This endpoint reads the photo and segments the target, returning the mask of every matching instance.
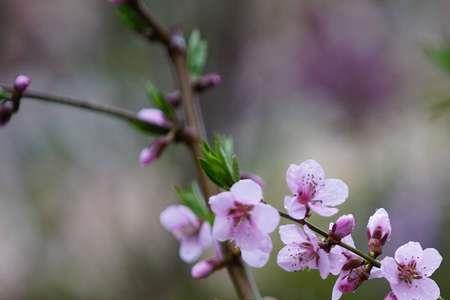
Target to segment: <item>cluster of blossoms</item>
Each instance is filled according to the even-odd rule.
[[[389,282],[391,290],[384,299],[413,300],[432,300],[440,298],[440,290],[436,283],[428,277],[440,266],[442,259],[437,250],[431,248],[423,249],[418,242],[409,242],[397,249],[394,258],[386,257],[379,262],[375,259],[382,254],[382,248],[391,237],[391,227],[388,213],[381,207],[369,219],[367,226],[368,246],[368,255],[362,254],[356,249],[351,234],[356,224],[354,216],[350,214],[339,217],[335,222],[330,224],[328,232],[324,232],[306,221],[312,213],[327,217],[338,213],[336,206],[345,202],[348,196],[348,187],[342,180],[325,178],[325,172],[315,160],[308,160],[298,165],[292,165],[288,168],[286,176],[287,184],[292,194],[284,198],[284,206],[291,220],[295,220],[301,225],[289,224],[279,226],[280,240],[286,245],[278,252],[277,263],[283,270],[290,272],[311,269],[318,270],[321,278],[326,279],[330,274],[338,276],[332,292],[332,300],[338,300],[343,294],[355,291],[366,280],[376,278],[384,278]],[[170,206],[161,215],[161,223],[181,242],[180,255],[185,262],[192,262],[199,258],[202,251],[210,245],[212,240],[219,242],[229,241],[240,250],[243,260],[252,267],[263,267],[268,261],[272,248],[272,241],[269,234],[278,227],[282,213],[264,202],[261,186],[255,180],[241,179],[228,190],[210,197],[209,202],[210,207],[215,216],[212,230],[208,223],[200,221],[186,206]],[[198,263],[192,268],[192,277],[202,279],[226,264],[220,256],[220,251],[216,251],[216,256]],[[322,238],[315,234],[320,233]]]

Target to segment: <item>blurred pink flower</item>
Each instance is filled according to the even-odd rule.
[[[174,235],[174,236],[180,243],[179,254],[182,260],[188,263],[196,261],[201,255],[204,250],[210,246],[212,242],[210,225],[206,222],[200,221],[188,207],[181,205],[172,205],[165,209],[160,216],[160,221],[163,226]]]
[[[169,128],[172,126],[172,122],[169,121],[161,110],[152,108],[145,108],[143,109],[142,109],[138,112],[137,117],[143,121],[159,126],[167,128]]]
[[[230,191],[220,193],[214,196],[210,197],[209,202],[212,210],[216,216],[213,227],[213,234],[214,238],[220,241],[233,240],[241,250],[243,255],[243,259],[250,265],[256,267],[261,267],[267,262],[268,256],[272,248],[272,242],[269,235],[278,226],[280,217],[277,210],[271,206],[260,202],[263,198],[261,187],[252,180],[246,179],[237,182],[231,187]]]
[[[398,248],[395,253],[395,258],[389,257],[384,258],[381,262],[381,268],[383,276],[387,279],[390,284],[392,291],[399,300],[423,300],[438,299],[440,296],[440,290],[437,284],[432,279],[428,278],[440,265],[442,261],[442,257],[436,249],[432,248],[422,249],[420,243],[414,242],[410,242]]]
[[[302,219],[306,217],[311,210],[322,216],[331,216],[338,212],[338,209],[334,207],[344,202],[348,196],[348,187],[341,179],[325,179],[325,173],[319,163],[313,160],[306,160],[299,165],[291,164],[287,171],[286,178],[288,186],[294,196],[286,196],[284,200],[284,206],[290,216],[296,219]]]
[[[280,267],[289,272],[299,271],[306,269],[318,269],[321,277],[323,279],[327,278],[331,270],[329,257],[325,250],[321,249],[319,245],[320,241],[314,233],[306,226],[302,228],[293,224],[279,226],[279,231],[281,239],[286,246],[278,252],[277,262]]]

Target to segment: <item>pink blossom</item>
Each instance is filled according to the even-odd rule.
[[[384,258],[381,262],[381,268],[383,275],[389,282],[392,290],[398,300],[423,300],[438,299],[440,296],[440,290],[438,286],[433,280],[429,278],[433,273],[441,264],[442,258],[438,251],[433,248],[422,249],[420,243],[414,242],[409,242],[396,250],[394,258],[390,257]]]
[[[260,202],[263,198],[261,187],[252,180],[247,179],[236,182],[229,191],[223,192],[211,197],[209,201],[212,210],[216,216],[213,227],[213,234],[214,238],[220,241],[233,240],[241,250],[244,261],[250,265],[256,267],[261,267],[267,262],[272,246],[272,242],[269,235],[278,226],[280,217],[278,211],[271,206]]]
[[[142,109],[137,113],[137,117],[143,121],[159,126],[167,128],[169,128],[172,126],[172,122],[171,122],[166,118],[164,113],[161,110],[152,108],[144,108],[146,109]]]
[[[165,209],[160,216],[160,221],[163,226],[174,235],[174,236],[180,243],[179,255],[183,261],[190,263],[196,261],[200,256],[204,250],[210,246],[212,241],[211,234],[211,226],[206,222],[200,221],[188,207],[181,205],[172,205]]]
[[[354,216],[351,214],[347,214],[349,215],[344,215],[338,218],[335,223],[331,223],[330,226],[330,236],[334,239],[339,241],[340,240],[344,237],[350,235],[353,230],[354,229],[356,224]]]
[[[281,239],[286,246],[278,252],[277,262],[280,267],[289,272],[299,271],[306,269],[318,269],[322,278],[326,279],[331,270],[330,261],[328,253],[319,246],[320,241],[316,235],[306,226],[302,228],[293,224],[279,226],[279,231]]]
[[[348,187],[342,180],[336,179],[325,179],[325,173],[319,163],[313,160],[306,160],[299,165],[291,164],[287,171],[286,178],[288,186],[293,195],[284,197],[284,205],[290,216],[296,219],[304,219],[311,210],[322,216],[331,216],[338,212],[336,206],[343,203],[348,196]]]

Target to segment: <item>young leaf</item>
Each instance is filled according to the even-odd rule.
[[[236,182],[240,179],[240,173],[237,158],[233,151],[233,144],[231,139],[223,136],[219,136],[214,139],[213,145],[211,146],[204,142],[202,148],[202,152],[203,156],[200,160],[200,165],[210,179],[221,188],[228,189]]]
[[[8,99],[8,95],[6,91],[2,88],[0,88],[0,103],[4,102],[4,100]]]
[[[204,199],[201,194],[200,190],[196,184],[192,184],[192,186],[188,188],[184,189],[180,188],[176,188],[176,191],[181,200],[182,204],[190,208],[199,218],[212,224],[214,218],[212,213],[209,210]]]
[[[152,84],[150,82],[147,87],[147,92],[148,96],[152,101],[155,107],[161,110],[165,115],[168,119],[173,119],[174,114],[174,110],[172,106],[165,98],[164,94],[157,88]]]
[[[440,47],[433,47],[435,48],[430,47],[425,49],[425,53],[429,59],[431,61],[438,67],[442,70],[446,72],[450,75],[450,43],[446,43],[448,44]]]
[[[198,30],[194,30],[191,34],[189,38],[187,50],[187,61],[188,67],[190,72],[193,77],[200,77],[206,64],[207,56],[207,42],[201,38],[200,32]]]
[[[138,15],[134,9],[129,6],[125,4],[126,5],[119,5],[117,8],[117,12],[119,17],[125,25],[134,30],[141,31],[145,29],[146,28],[146,24],[142,17]]]

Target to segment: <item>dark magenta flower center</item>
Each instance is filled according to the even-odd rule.
[[[234,207],[229,210],[228,215],[232,217],[235,223],[239,223],[241,220],[250,218],[250,213],[251,211],[254,207],[254,205],[244,204],[237,201],[234,202]]]

